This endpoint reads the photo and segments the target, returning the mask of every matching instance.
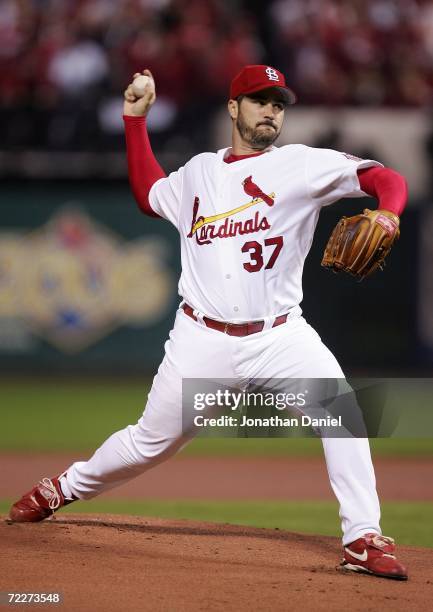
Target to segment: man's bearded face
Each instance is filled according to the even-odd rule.
[[[240,100],[238,114],[236,121],[236,127],[242,139],[254,149],[261,150],[265,149],[271,145],[278,137],[281,131],[284,115],[284,104],[281,100],[270,95],[267,96],[263,95],[253,97],[245,96]]]

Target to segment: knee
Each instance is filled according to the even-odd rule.
[[[167,457],[175,454],[182,444],[181,438],[168,436],[164,433],[150,430],[138,424],[130,427],[130,432],[132,443],[141,461],[145,462],[163,460]]]

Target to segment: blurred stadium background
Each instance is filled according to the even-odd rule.
[[[148,120],[155,155],[168,173],[198,152],[228,146],[230,128],[225,109],[229,81],[245,63],[266,63],[281,68],[300,100],[289,112],[279,144],[298,142],[373,157],[403,173],[409,181],[410,201],[402,221],[402,234],[385,271],[362,283],[321,269],[321,254],[332,227],[343,214],[356,214],[369,200],[344,201],[324,210],[305,269],[303,311],[350,375],[430,376],[433,365],[433,208],[433,2],[429,0],[61,0],[2,0],[0,7],[0,211],[0,398],[1,408],[0,451],[91,450],[113,430],[135,420],[144,405],[147,386],[160,361],[178,302],[177,279],[180,272],[178,237],[170,224],[146,218],[137,211],[128,184],[122,121],[122,94],[133,73],[149,67],[155,76],[158,98]],[[291,441],[198,441],[189,453],[316,454],[321,451],[313,440]],[[375,441],[378,452],[432,455],[432,440]],[[338,533],[334,502],[330,529],[316,516],[309,529]],[[402,509],[400,526],[409,532],[422,515]],[[231,518],[219,509],[205,516]],[[0,498],[12,495],[11,489],[3,489]],[[166,504],[153,511],[163,515]],[[423,512],[433,512],[426,501]],[[426,542],[424,533],[415,541]]]
[[[133,73],[149,66],[156,78],[158,99],[149,119],[153,147],[166,172],[176,168],[196,153],[228,145],[230,127],[224,106],[231,77],[246,63],[269,63],[283,70],[299,97],[299,104],[289,111],[281,143],[296,142],[335,148],[378,159],[408,176],[411,199],[403,220],[402,236],[385,272],[362,284],[320,270],[320,256],[331,226],[342,213],[360,210],[360,202],[343,202],[323,212],[319,231],[306,266],[304,312],[349,371],[375,374],[428,374],[433,361],[433,297],[431,232],[433,225],[431,202],[433,151],[433,2],[426,0],[325,1],[277,0],[266,2],[202,0],[4,0],[0,6],[0,173],[2,180],[0,254],[0,362],[3,371],[35,371],[153,373],[160,359],[176,305],[176,282],[179,272],[178,237],[169,225],[144,218],[136,209],[128,187],[122,121],[122,94]]]

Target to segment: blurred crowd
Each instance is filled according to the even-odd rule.
[[[122,93],[133,73],[149,66],[156,78],[158,99],[151,116],[151,128],[162,147],[167,138],[187,136],[195,148],[206,147],[209,121],[215,111],[227,97],[228,84],[235,73],[246,63],[267,63],[281,68],[303,105],[353,105],[425,107],[433,101],[433,0],[160,0],[1,0],[0,5],[0,125],[2,137],[1,149],[44,148],[63,150],[102,150],[122,148]]]

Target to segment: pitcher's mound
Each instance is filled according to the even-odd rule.
[[[8,524],[2,520],[0,524],[1,592],[61,592],[63,600],[61,612],[104,611],[226,611],[233,610],[275,611],[300,610],[353,611],[380,610],[405,611],[430,609],[433,598],[433,550],[399,546],[399,555],[409,568],[411,578],[406,583],[336,570],[341,554],[339,540],[331,537],[303,535],[283,531],[219,524],[113,515],[68,515],[38,524]],[[44,604],[43,609],[57,609],[54,605]]]

